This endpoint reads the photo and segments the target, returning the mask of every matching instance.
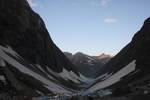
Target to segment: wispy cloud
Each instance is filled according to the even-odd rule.
[[[116,18],[112,17],[108,17],[104,19],[104,22],[107,23],[115,23],[119,20]]]
[[[92,5],[97,6],[107,7],[109,2],[112,0],[92,0]]]
[[[30,6],[35,7],[33,6],[37,6],[37,3],[36,5],[35,0],[27,0],[30,5]]]
[[[110,0],[101,0],[100,2],[101,6],[107,6],[109,1]]]

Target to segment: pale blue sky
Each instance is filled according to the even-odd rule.
[[[120,51],[124,46],[130,42],[134,34],[135,33],[139,30],[143,23],[145,19],[149,17],[150,15],[150,0],[29,0],[32,7],[43,19],[44,20],[51,37],[56,45],[63,51],[67,51],[73,53],[80,51],[81,52],[91,55],[98,55],[102,53],[107,53],[113,55],[114,55]]]

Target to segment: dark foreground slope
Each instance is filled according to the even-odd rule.
[[[32,11],[32,10],[26,0],[0,0],[0,89],[1,87],[0,92],[4,91],[6,92],[11,90],[16,92],[20,94],[31,95],[55,93],[59,92],[64,93],[70,93],[71,89],[78,89],[76,86],[77,83],[68,74],[73,73],[72,75],[78,77],[78,73],[74,70],[74,67],[59,49],[52,41],[42,19],[41,19],[39,15]],[[68,87],[66,88],[64,90],[64,87]]]

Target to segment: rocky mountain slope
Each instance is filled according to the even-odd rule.
[[[74,66],[59,49],[53,42],[49,34],[43,21],[39,15],[32,10],[26,0],[0,0],[0,81],[1,87],[0,92],[7,92],[11,91],[15,94],[30,95],[36,95],[56,93],[63,93],[68,95],[75,91],[80,90],[79,84],[83,83],[87,80],[81,74],[76,71]]]
[[[113,59],[113,56],[103,53],[100,55],[95,57],[98,59],[104,64],[108,63],[108,62],[112,57]]]
[[[99,56],[91,56],[84,54],[80,52],[77,53],[73,55],[73,54],[66,52],[64,52],[64,53],[70,61],[74,64],[76,69],[77,69],[77,71],[82,73],[84,76],[92,78],[95,78],[99,76],[99,74],[98,74],[103,65],[106,64],[112,57],[109,55],[104,54],[104,53]]]
[[[137,83],[143,84],[146,82],[145,86],[149,84],[150,84],[150,79],[146,78],[146,80],[145,77],[149,77],[150,70],[149,65],[150,67],[150,18],[147,19],[146,19],[141,29],[136,33],[132,39],[132,41],[126,46],[114,57],[100,70],[100,74],[103,76],[99,76],[99,80],[98,81],[94,83],[94,85],[89,88],[85,93],[91,93],[98,90],[102,89],[111,88],[115,90],[115,92],[118,87],[118,90],[116,91],[125,90],[130,90],[129,87],[132,90],[136,88],[137,86],[137,84],[132,84],[134,83],[141,80],[142,81]],[[142,89],[142,91],[145,91],[145,89]],[[143,80],[145,79],[145,81]]]
[[[52,41],[41,17],[32,10],[26,0],[0,0],[0,94],[7,93],[11,94],[12,96],[16,95],[31,96],[35,96],[49,94],[55,94],[72,95],[81,91],[81,95],[87,95],[101,89],[111,88],[111,89],[129,86],[133,86],[135,82],[149,76],[150,70],[149,65],[150,67],[150,17],[145,21],[143,26],[140,31],[137,32],[130,43],[125,47],[114,57],[104,66],[99,70],[99,75],[102,75],[94,79],[84,77],[77,69],[67,58]],[[87,56],[84,55],[82,59],[87,60],[82,62],[89,63],[92,67],[95,62],[93,57]],[[79,58],[74,61],[81,62],[77,60],[80,58],[81,54],[76,54]],[[104,54],[98,58],[103,58]],[[148,84],[150,83],[148,80]]]

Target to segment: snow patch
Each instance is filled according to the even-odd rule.
[[[54,83],[46,78],[29,69],[23,65],[21,64],[17,61],[5,53],[6,52],[7,52],[15,56],[18,55],[17,53],[10,48],[7,48],[0,46],[0,57],[6,61],[7,63],[11,64],[11,65],[19,70],[23,73],[29,75],[43,83],[43,86],[50,90],[51,91],[55,93],[64,93],[69,94],[72,93],[59,85],[55,83]]]
[[[121,80],[121,78],[134,71],[136,66],[135,62],[137,61],[135,60],[133,60],[133,61],[119,71],[114,74],[105,80],[98,83],[93,86],[83,93],[85,95],[89,93],[91,93],[98,90],[102,89],[111,85]]]
[[[75,73],[71,71],[67,71],[66,69],[62,69],[64,70],[60,73],[58,73],[62,78],[66,80],[67,78],[67,80],[71,80],[76,83],[80,83],[79,79],[78,81],[79,78]]]
[[[46,73],[42,67],[40,65],[36,64],[35,66],[41,70],[42,72]]]
[[[80,73],[79,74],[79,79],[77,79],[84,83],[86,83],[86,87],[88,85],[89,86],[98,81],[99,80],[103,80],[111,76],[113,74],[111,73],[106,73],[96,78],[90,78],[86,77]]]
[[[94,58],[87,56],[87,58],[91,60],[96,60]]]
[[[112,75],[107,73],[95,79],[91,78],[88,78],[83,75],[82,75],[80,72],[78,77],[74,72],[70,71],[65,70],[67,69],[62,69],[64,70],[60,73],[59,72],[60,77],[61,77],[66,80],[70,80],[76,83],[80,84],[82,82],[87,84],[90,85],[97,81],[97,80],[101,78],[110,77],[108,76]]]
[[[41,95],[44,95],[44,93],[43,93],[38,90],[36,90],[37,93]]]
[[[0,80],[4,82],[6,81],[5,77],[2,75],[0,75]]]
[[[92,61],[94,60],[88,60],[88,64],[92,66],[94,65]]]
[[[5,62],[0,56],[0,67],[4,67],[5,66]]]

